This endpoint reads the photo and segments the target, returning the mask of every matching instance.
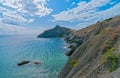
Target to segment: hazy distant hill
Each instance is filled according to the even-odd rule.
[[[56,27],[45,31],[41,34],[37,36],[40,37],[48,38],[55,37],[64,37],[69,34],[71,30],[67,28],[59,26],[60,25],[56,25]]]

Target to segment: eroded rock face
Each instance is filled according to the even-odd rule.
[[[65,38],[66,41],[69,45],[70,51],[69,51],[65,54],[69,56],[69,59],[65,65],[62,69],[58,77],[59,78],[118,78],[120,77],[118,73],[119,73],[120,61],[120,25],[120,16],[116,16],[111,19],[108,19],[102,22],[99,22],[86,28],[73,32]]]

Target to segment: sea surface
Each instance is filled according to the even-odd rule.
[[[67,50],[63,47],[66,45],[64,41],[62,39],[54,38],[47,39],[43,38],[37,38],[34,36],[7,36],[2,35],[1,37],[0,35],[0,78],[57,78],[57,76],[63,66],[67,60],[67,58],[64,54],[64,52]],[[17,66],[17,62],[18,63],[24,60],[26,60],[30,61],[30,63],[22,66]],[[32,62],[36,62],[34,61],[41,62],[41,64],[36,65]]]

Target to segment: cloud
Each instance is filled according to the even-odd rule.
[[[42,17],[50,14],[53,10],[50,8],[46,7],[47,3],[47,1],[45,0],[0,0],[0,14],[2,14],[2,18],[1,19],[15,22],[22,23],[29,23],[29,22],[34,20],[29,20],[31,19],[35,16]]]
[[[56,21],[60,21],[73,22],[79,22],[79,24],[77,25],[81,26],[79,25],[83,26],[92,24],[99,20],[100,20],[100,21],[113,16],[120,14],[120,3],[118,3],[112,7],[111,7],[107,9],[99,10],[99,8],[101,8],[108,5],[107,4],[111,5],[110,4],[112,3],[113,5],[113,1],[109,0],[92,0],[89,2],[83,1],[78,3],[78,6],[72,9],[70,9],[66,11],[61,12],[58,14],[52,15],[54,19],[52,20]]]
[[[39,27],[27,27],[23,25],[27,24],[26,25],[29,23],[31,23],[35,21],[35,17],[39,17],[40,18],[44,16],[49,15],[52,11],[52,9],[47,7],[46,4],[47,6],[47,0],[0,0],[0,34],[11,34],[24,35],[28,35],[39,34],[44,31],[45,28]]]
[[[41,33],[46,29],[42,27],[38,27],[36,28],[37,27],[32,28],[28,27],[30,28],[24,26],[18,25],[8,24],[3,22],[1,18],[0,20],[0,36],[1,34],[4,35],[2,34],[6,35],[4,34],[11,35],[37,35]],[[30,21],[33,20],[32,18]]]
[[[71,6],[75,5],[75,2],[72,2]]]
[[[85,19],[83,18],[80,20],[85,20],[85,21],[78,24],[78,26],[82,26],[80,27],[82,28],[95,23],[98,21],[101,21],[107,18],[114,17],[112,16],[120,15],[120,10],[119,12],[120,7],[120,3],[119,3],[114,6],[106,10],[93,13],[94,14],[91,14],[87,13],[90,14],[86,16],[89,17]]]
[[[29,19],[28,22],[30,23],[34,22],[35,19]]]
[[[20,26],[16,25],[18,26],[14,25],[6,24],[2,22],[0,22],[0,33],[2,33],[12,35],[37,35],[44,31],[44,28],[29,28],[22,26]],[[42,30],[42,31],[41,32],[41,30]]]

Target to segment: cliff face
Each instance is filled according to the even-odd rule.
[[[107,19],[102,22],[98,22],[95,24],[81,30],[73,32],[65,38],[65,39],[69,45],[68,48],[70,48],[70,50],[65,54],[69,56],[69,58],[67,62],[61,71],[58,77],[59,78],[120,78],[120,74],[118,74],[120,71],[120,35],[120,16],[118,16],[111,18]]]
[[[40,37],[47,38],[58,37],[65,37],[65,36],[70,34],[71,30],[67,28],[63,27],[61,27],[58,25],[56,25],[56,27],[45,31],[41,34],[37,36]]]

